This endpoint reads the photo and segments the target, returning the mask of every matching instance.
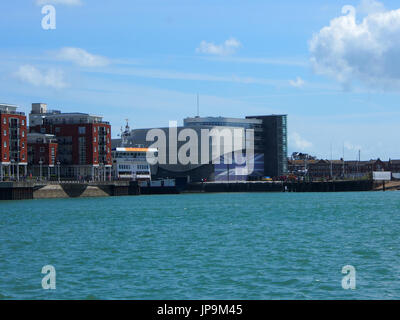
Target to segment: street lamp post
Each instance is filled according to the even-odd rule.
[[[58,173],[58,182],[60,182],[60,161],[57,161]]]
[[[43,161],[41,160],[39,161],[40,169],[40,181],[42,181],[42,169]]]
[[[14,180],[14,165],[15,161],[13,158],[11,161],[12,176],[12,180]]]

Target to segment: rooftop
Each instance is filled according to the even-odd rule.
[[[0,113],[14,114],[17,115],[24,115],[24,113],[20,112],[16,112],[16,111],[18,107],[17,105],[9,104],[0,103]]]

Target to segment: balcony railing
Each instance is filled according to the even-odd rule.
[[[0,114],[4,114],[13,115],[25,116],[25,113],[21,112],[8,111],[0,110]]]

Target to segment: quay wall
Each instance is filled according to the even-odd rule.
[[[184,192],[192,193],[203,192],[338,192],[361,191],[369,191],[373,190],[373,182],[370,180],[355,180],[353,181],[340,181],[318,182],[293,182],[295,183],[287,182],[249,182],[227,183],[216,183],[212,182],[208,183],[194,183],[187,185],[187,186]]]
[[[306,182],[290,183],[292,182],[249,182],[227,183],[197,183],[187,184],[182,190],[175,187],[162,187],[140,188],[136,182],[120,181],[113,182],[81,183],[48,183],[26,182],[0,182],[0,200],[14,200],[37,199],[62,198],[95,197],[122,196],[157,194],[200,193],[206,192],[210,193],[225,192],[336,192],[359,191],[371,191],[375,188],[372,180],[355,180],[353,181]]]
[[[103,182],[93,183],[48,183],[26,182],[0,182],[0,200],[16,200],[39,199],[66,198],[91,197],[124,196],[140,194],[140,188],[136,182],[113,182],[107,183]]]

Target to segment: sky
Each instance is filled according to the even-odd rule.
[[[69,112],[82,112],[104,116],[104,120],[111,122],[113,138],[117,136],[128,118],[131,128],[164,127],[174,120],[182,124],[183,118],[197,115],[197,93],[200,98],[200,116],[242,117],[249,115],[288,114],[289,153],[304,152],[326,159],[334,158],[357,159],[360,150],[362,160],[377,159],[400,159],[399,105],[400,89],[400,4],[394,0],[382,2],[372,0],[344,1],[246,0],[152,0],[140,1],[116,0],[112,1],[78,0],[5,0],[0,2],[0,102],[19,105],[21,111],[29,113],[33,102],[47,103],[49,108]],[[51,19],[48,4],[55,8],[55,19]]]

